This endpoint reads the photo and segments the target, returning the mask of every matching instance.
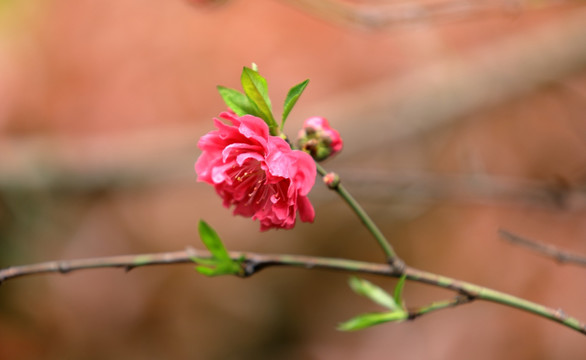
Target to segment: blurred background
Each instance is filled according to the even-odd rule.
[[[294,230],[258,232],[258,223],[232,216],[209,185],[196,182],[193,164],[199,154],[197,139],[213,128],[211,119],[226,108],[215,88],[217,84],[238,88],[241,68],[255,62],[267,80],[277,114],[289,87],[309,77],[312,81],[288,120],[286,131],[293,137],[305,117],[326,116],[344,137],[345,150],[323,165],[341,174],[344,183],[374,217],[402,257],[413,266],[505,291],[564,311],[586,321],[586,269],[559,263],[499,239],[499,228],[586,255],[586,10],[582,1],[326,0],[185,1],[1,0],[0,5],[0,267],[52,260],[181,250],[189,246],[200,247],[196,224],[201,217],[216,228],[229,250],[320,255],[382,262],[378,247],[344,204],[318,182],[310,196],[317,212],[315,224],[299,223]],[[378,308],[347,288],[348,274],[280,268],[267,270],[247,279],[202,277],[187,264],[122,271],[110,269],[22,278],[0,286],[0,359],[583,359],[586,355],[585,337],[552,322],[498,305],[480,302],[431,314],[410,323],[384,325],[354,333],[337,332],[338,322]],[[453,296],[448,292],[409,282],[404,290],[408,306],[415,307]],[[394,279],[367,277],[385,289],[394,289]]]

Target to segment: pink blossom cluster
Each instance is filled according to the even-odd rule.
[[[279,137],[270,135],[268,125],[261,119],[251,115],[237,116],[231,112],[224,112],[219,116],[230,123],[225,123],[218,119],[213,119],[217,129],[206,134],[199,140],[198,145],[202,152],[195,165],[198,181],[210,183],[223,199],[224,206],[229,207],[234,206],[234,214],[259,219],[261,231],[273,228],[291,229],[295,224],[297,211],[303,222],[312,222],[315,215],[314,209],[307,196],[314,184],[316,175],[316,166],[311,156],[304,152],[292,149],[286,141]]]

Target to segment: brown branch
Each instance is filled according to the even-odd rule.
[[[504,239],[515,245],[523,246],[547,257],[555,259],[558,263],[569,263],[581,266],[586,266],[586,256],[579,255],[568,251],[559,249],[553,245],[545,244],[519,236],[501,228],[499,231],[500,236]]]
[[[401,173],[377,170],[362,167],[353,169],[341,168],[338,172],[345,182],[352,185],[353,193],[360,198],[373,202],[388,202],[389,200],[432,201],[451,199],[478,202],[504,202],[525,203],[558,209],[568,208],[571,204],[573,208],[586,206],[586,192],[584,188],[579,186],[571,186],[564,182],[556,181],[541,181],[528,179],[477,174],[461,174]]]
[[[524,12],[568,5],[580,5],[574,0],[553,0],[538,2],[527,0],[493,1],[481,0],[472,1],[464,0],[379,2],[375,4],[355,4],[344,1],[334,0],[286,0],[288,2],[304,11],[320,18],[346,25],[353,25],[373,29],[387,28],[404,25],[444,22],[458,20],[464,20],[487,15],[504,16],[516,15]]]
[[[427,312],[460,305],[477,299],[497,303],[524,311],[553,321],[586,335],[586,325],[577,319],[569,316],[562,311],[551,308],[501,292],[463,281],[431,273],[407,266],[399,273],[387,264],[382,264],[352,260],[320,257],[292,255],[277,255],[250,253],[229,252],[229,256],[234,260],[241,262],[244,276],[250,276],[265,268],[276,266],[283,266],[310,269],[321,269],[371,274],[392,277],[405,276],[407,280],[418,282],[454,291],[463,296],[452,300],[434,303],[412,313],[416,317],[418,312],[422,314]],[[136,267],[169,264],[194,264],[194,258],[201,259],[211,259],[210,252],[188,248],[186,251],[93,258],[62,261],[54,261],[0,269],[0,283],[10,279],[38,274],[51,273],[66,273],[84,269],[112,267],[129,270]]]
[[[304,108],[296,109],[302,118],[316,113],[327,114],[328,118],[335,119],[337,129],[344,137],[346,156],[353,154],[362,154],[396,142],[414,135],[454,123],[473,113],[529,93],[537,88],[579,72],[583,72],[586,64],[586,42],[582,40],[586,35],[586,11],[574,11],[560,16],[540,26],[494,41],[477,51],[451,58],[441,58],[427,66],[423,66],[413,72],[361,88],[355,87],[345,95],[341,94],[329,102],[309,111]],[[357,127],[355,119],[367,119]]]

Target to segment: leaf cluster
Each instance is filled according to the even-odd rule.
[[[359,315],[351,319],[340,324],[337,329],[344,331],[353,331],[362,329],[386,322],[401,321],[408,319],[409,314],[405,307],[402,297],[402,293],[406,277],[402,276],[396,286],[393,297],[381,288],[366,280],[355,277],[351,277],[349,283],[353,291],[388,309],[388,311],[367,313]]]
[[[222,86],[218,86],[217,88],[226,105],[239,116],[252,115],[263,119],[267,124],[272,135],[279,135],[283,128],[286,120],[297,101],[309,83],[308,79],[294,86],[289,90],[284,102],[280,126],[276,121],[273,113],[271,101],[268,94],[268,87],[266,79],[259,74],[255,66],[252,68],[244,67],[241,76],[241,81],[243,92],[238,90]]]
[[[199,234],[202,242],[210,252],[212,256],[211,258],[204,258],[192,257],[192,260],[201,266],[196,266],[196,270],[200,273],[207,276],[232,275],[242,275],[243,271],[242,266],[242,260],[233,260],[228,253],[215,230],[204,221],[200,220],[198,227]]]

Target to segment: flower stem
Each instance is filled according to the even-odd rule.
[[[385,254],[387,262],[395,268],[395,269],[400,271],[404,264],[397,256],[392,246],[371,218],[362,207],[339,181],[332,189],[337,192],[340,196],[352,209],[367,229],[374,237],[382,249]],[[316,163],[318,173],[323,177],[328,173],[320,164]]]

